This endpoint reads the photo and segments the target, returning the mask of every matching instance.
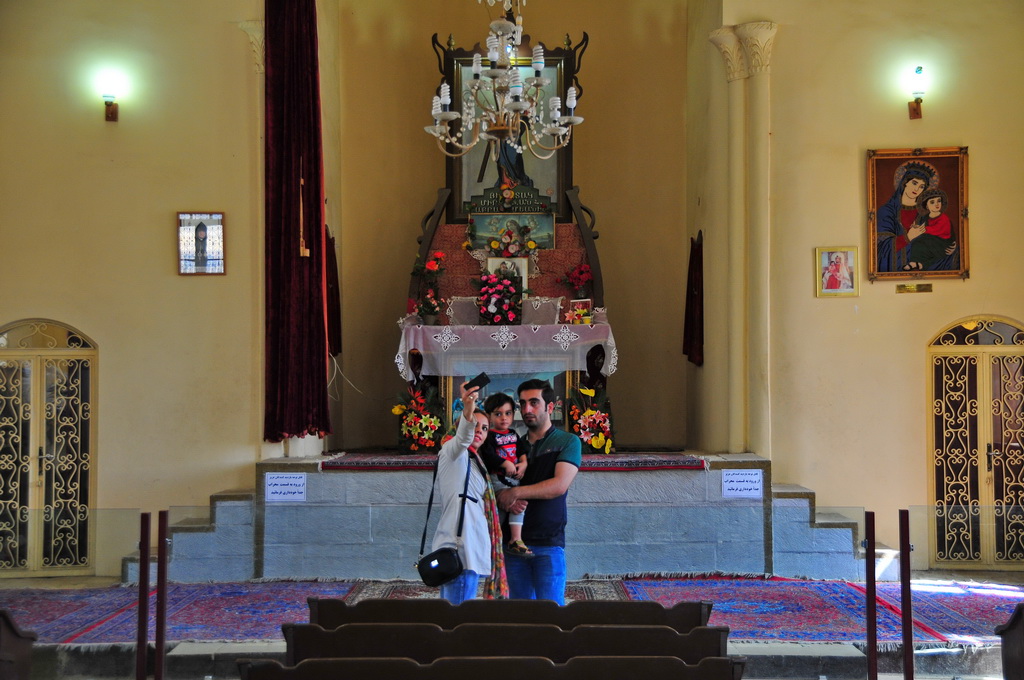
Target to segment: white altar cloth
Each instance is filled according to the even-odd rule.
[[[415,379],[408,362],[409,351],[417,348],[423,357],[423,365],[419,375],[452,376],[475,375],[481,371],[498,375],[521,373],[558,372],[572,370],[587,371],[587,352],[597,344],[605,347],[605,361],[600,372],[608,377],[617,369],[617,349],[609,324],[497,325],[460,325],[434,326],[405,323],[402,327],[402,336],[395,362],[402,377],[408,382]]]

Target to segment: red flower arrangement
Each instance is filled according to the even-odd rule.
[[[564,278],[559,278],[556,282],[568,284],[579,294],[579,297],[583,297],[587,284],[593,281],[594,278],[589,264],[584,263],[577,266],[567,273]]]
[[[480,276],[481,288],[478,303],[479,310],[482,322],[486,324],[521,324],[521,303],[522,297],[521,284],[518,278],[507,278],[496,273],[486,273]]]

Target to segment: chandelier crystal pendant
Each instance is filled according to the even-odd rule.
[[[556,95],[545,99],[550,79],[542,76],[545,63],[543,47],[538,45],[533,48],[531,64],[533,75],[524,79],[517,63],[516,50],[522,39],[522,15],[513,18],[512,0],[504,0],[505,16],[491,22],[489,35],[486,40],[487,56],[473,54],[472,77],[465,85],[462,95],[462,112],[451,110],[451,90],[448,82],[442,81],[438,96],[433,97],[432,108],[433,125],[424,126],[425,131],[434,136],[441,151],[451,157],[462,157],[480,142],[490,143],[496,156],[498,151],[497,144],[506,144],[520,155],[526,148],[536,157],[546,161],[570,142],[573,127],[582,123],[584,119],[575,115],[577,92],[575,87],[568,87],[565,101],[566,115],[562,115],[562,99]]]

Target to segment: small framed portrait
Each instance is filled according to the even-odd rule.
[[[568,309],[565,315],[565,321],[574,324],[588,324],[592,323],[592,313],[593,305],[591,299],[573,299],[569,301]]]
[[[859,295],[858,277],[856,273],[859,265],[856,246],[843,246],[841,247],[819,247],[815,249],[814,266],[816,282],[816,297],[832,297],[855,296]]]
[[[488,257],[486,263],[487,272],[510,278],[520,278],[523,289],[527,287],[529,257]]]
[[[868,170],[869,261],[868,279],[965,278],[969,277],[967,183],[968,147],[869,150],[867,154]]]
[[[178,271],[180,275],[214,274],[225,275],[225,257],[224,214],[216,212],[178,212],[177,217]]]

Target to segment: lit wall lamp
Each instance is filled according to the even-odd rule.
[[[128,76],[118,68],[106,68],[95,74],[94,81],[95,91],[100,95],[104,103],[104,117],[106,121],[117,122],[119,113],[117,100],[125,95],[130,88]]]
[[[105,120],[109,122],[118,122],[118,106],[115,95],[111,94],[102,94],[105,106]]]
[[[922,66],[917,66],[914,70],[913,74],[910,79],[912,91],[913,101],[908,102],[909,119],[922,119],[922,103],[926,88],[926,80]]]

